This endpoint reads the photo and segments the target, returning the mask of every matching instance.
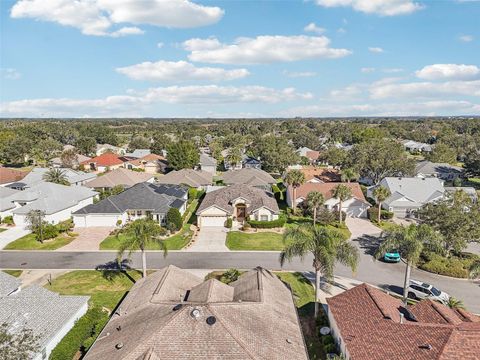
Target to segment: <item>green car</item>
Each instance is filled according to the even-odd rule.
[[[391,250],[393,251],[386,252],[384,255],[384,261],[386,262],[390,262],[395,263],[400,262],[401,258],[401,257],[398,250]]]

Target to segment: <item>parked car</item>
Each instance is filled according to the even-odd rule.
[[[434,287],[433,285],[422,282],[421,281],[411,280],[408,290],[408,298],[415,300],[428,299],[441,302],[441,303],[446,304],[448,303],[450,296],[446,293]]]
[[[395,263],[400,262],[401,258],[399,251],[395,249],[396,250],[392,250],[385,253],[383,258],[385,262],[391,262]]]

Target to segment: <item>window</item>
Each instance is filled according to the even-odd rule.
[[[141,210],[137,210],[136,214],[137,216],[141,216],[142,215],[142,211]]]
[[[268,215],[261,215],[260,217],[260,221],[268,221],[269,219],[268,220]]]

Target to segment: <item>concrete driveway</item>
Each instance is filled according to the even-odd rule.
[[[382,231],[380,228],[372,224],[369,220],[361,218],[357,218],[347,217],[346,220],[346,224],[352,234],[351,239],[355,239],[364,236],[378,236]]]
[[[57,249],[57,251],[80,251],[99,250],[100,243],[107,237],[114,228],[112,227],[91,227],[87,228],[75,228],[72,232],[79,234],[73,241],[61,248]]]
[[[0,233],[0,249],[2,249],[10,243],[30,233],[30,231],[21,227],[12,227]]]
[[[222,252],[229,251],[225,244],[227,232],[227,229],[224,227],[202,227],[197,233],[197,235],[192,245],[186,249],[186,251],[207,252]]]

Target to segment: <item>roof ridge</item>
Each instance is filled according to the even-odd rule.
[[[386,308],[378,303],[376,297],[377,294],[374,295],[374,292],[376,289],[371,288],[365,284],[365,288],[367,293],[370,297],[376,306],[382,314],[384,318],[389,319],[393,321],[391,314]]]

